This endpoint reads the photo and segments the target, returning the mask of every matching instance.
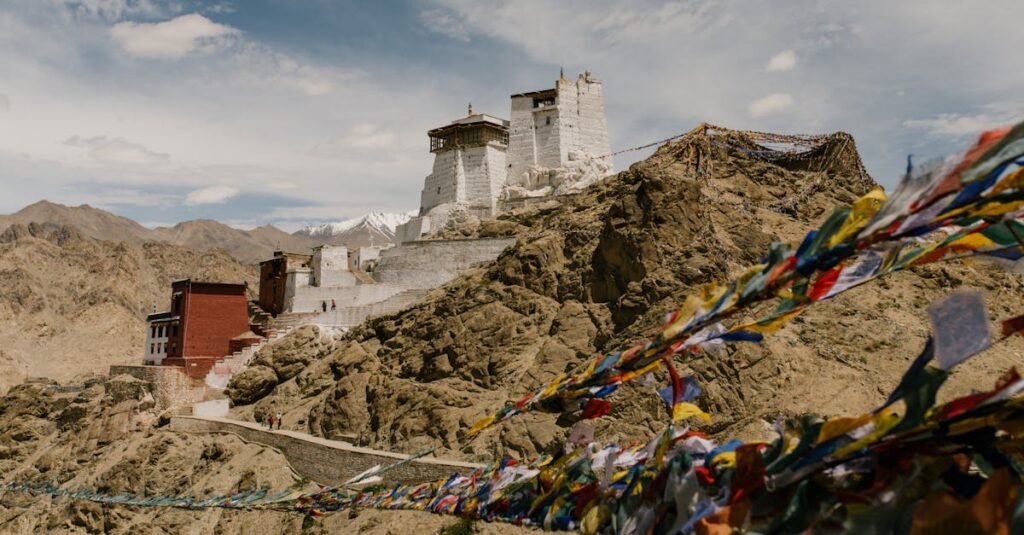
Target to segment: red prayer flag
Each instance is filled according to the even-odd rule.
[[[607,414],[610,412],[612,405],[607,401],[595,398],[591,398],[587,403],[582,412],[582,418],[587,419],[591,419],[598,418]]]
[[[1024,335],[1024,315],[1015,317],[1002,321],[1002,336],[1007,337],[1016,334]]]

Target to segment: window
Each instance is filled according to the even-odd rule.
[[[150,349],[150,353],[153,354],[157,353],[156,352],[155,345],[151,343]]]
[[[151,338],[156,338],[157,336],[157,330],[156,326],[151,326]]]
[[[171,337],[177,337],[178,333],[178,325],[176,324],[171,327]]]
[[[550,125],[551,123],[551,118],[552,117],[548,116],[546,118],[546,125]]]
[[[439,185],[437,188],[437,194],[439,195],[441,192],[441,188]]]

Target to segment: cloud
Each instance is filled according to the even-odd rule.
[[[78,13],[83,15],[112,21],[120,19],[127,15],[158,16],[165,13],[165,9],[151,0],[64,0],[64,3]]]
[[[162,22],[154,23],[119,22],[110,29],[110,36],[127,52],[134,57],[147,58],[177,59],[196,51],[216,47],[224,43],[227,39],[240,33],[236,28],[216,23],[196,12]]]
[[[433,32],[442,34],[459,41],[466,42],[470,42],[470,37],[465,25],[459,17],[453,12],[447,9],[435,8],[421,11],[421,18],[426,28]]]
[[[322,96],[330,94],[343,84],[359,78],[362,74],[355,70],[346,70],[315,66],[307,63],[303,63],[288,55],[259,44],[249,42],[240,47],[237,59],[239,66],[247,73],[251,83],[258,85],[273,85],[298,90],[309,96]]]
[[[787,50],[777,54],[771,58],[765,68],[768,72],[783,71],[788,71],[793,69],[796,64],[796,53],[792,50]]]
[[[342,158],[353,152],[377,150],[394,148],[398,138],[395,133],[389,130],[383,129],[379,125],[368,123],[354,125],[348,132],[343,135],[332,138],[325,142],[317,145],[312,149],[311,153],[316,156],[328,158]]]
[[[188,205],[218,204],[223,203],[237,195],[241,192],[236,188],[228,186],[211,186],[204,188],[195,190],[187,194],[185,202]]]
[[[748,110],[752,116],[757,117],[779,112],[788,108],[795,102],[789,94],[781,93],[775,93],[761,98],[754,101],[749,105]]]
[[[985,105],[985,111],[976,114],[942,113],[930,118],[907,120],[903,122],[903,127],[922,130],[933,136],[940,137],[962,137],[977,134],[983,131],[1014,124],[1024,118],[1024,107],[1010,104],[1001,103]]]
[[[0,94],[0,110],[5,111],[11,111],[11,102],[9,97],[3,94]]]
[[[107,164],[153,164],[169,162],[170,158],[168,154],[152,151],[141,145],[126,141],[120,138],[110,138],[103,136],[97,136],[86,138],[75,135],[64,141],[64,145],[87,149],[91,158],[100,163]]]

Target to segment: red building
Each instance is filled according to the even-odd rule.
[[[170,311],[152,314],[147,317],[148,328],[145,363],[152,364],[183,366],[190,377],[204,377],[214,363],[233,352],[232,339],[250,331],[247,303],[246,285],[192,281],[192,279],[173,281]]]

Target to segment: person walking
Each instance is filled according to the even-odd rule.
[[[322,312],[326,312],[327,310],[327,305],[326,301],[322,301]]]
[[[331,303],[331,311],[336,311],[336,303],[335,299],[332,298]]]
[[[278,412],[276,416],[277,422],[277,430],[281,430],[282,423],[283,419],[283,414],[279,412]]]
[[[268,417],[268,426],[270,430],[273,430],[274,424],[274,416],[275,415],[271,414]]]

